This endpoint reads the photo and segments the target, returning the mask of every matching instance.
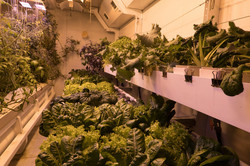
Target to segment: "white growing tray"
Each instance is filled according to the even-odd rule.
[[[211,79],[207,78],[203,78],[198,76],[193,76],[192,83],[185,82],[183,74],[167,73],[167,78],[162,77],[162,72],[158,71],[154,71],[151,76],[146,76],[135,69],[135,76],[133,76],[130,82],[138,86],[175,101],[186,106],[215,118],[239,128],[248,132],[250,132],[250,83],[243,83],[244,87],[244,91],[240,94],[236,96],[232,97],[225,95],[221,89],[211,86]],[[111,72],[109,64],[104,67],[105,72],[115,76],[117,72]]]

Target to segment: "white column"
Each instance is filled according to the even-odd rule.
[[[212,16],[214,16],[213,21],[213,23],[218,23],[219,19],[220,3],[221,0],[207,0],[205,4],[204,18],[204,22],[205,22],[211,19]]]

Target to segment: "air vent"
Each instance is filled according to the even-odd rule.
[[[125,24],[127,22],[134,17],[132,16],[134,15],[127,15],[122,13],[119,9],[118,3],[114,3],[117,1],[113,0],[103,0],[100,7],[99,12],[100,15],[105,23],[111,28],[118,28]]]
[[[112,0],[111,5],[115,10],[117,7],[116,5]]]
[[[109,18],[107,14],[105,13],[104,12],[104,16],[108,21]]]

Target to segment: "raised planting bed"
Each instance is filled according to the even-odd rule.
[[[40,84],[36,92],[29,97],[29,101],[24,107],[22,111],[14,112],[16,111],[4,111],[4,113],[0,115],[0,161],[1,165],[6,166],[10,163],[11,160],[18,151],[22,151],[27,143],[27,139],[29,134],[33,128],[41,118],[42,111],[44,110],[55,95],[53,86],[46,84]],[[13,109],[18,107],[20,105],[16,104],[11,106]]]

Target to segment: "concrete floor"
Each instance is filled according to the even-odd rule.
[[[31,132],[28,139],[28,143],[25,149],[22,153],[18,154],[16,154],[9,165],[10,166],[35,166],[35,160],[40,151],[39,147],[46,138],[46,137],[41,136],[39,133],[39,126],[37,125]]]

